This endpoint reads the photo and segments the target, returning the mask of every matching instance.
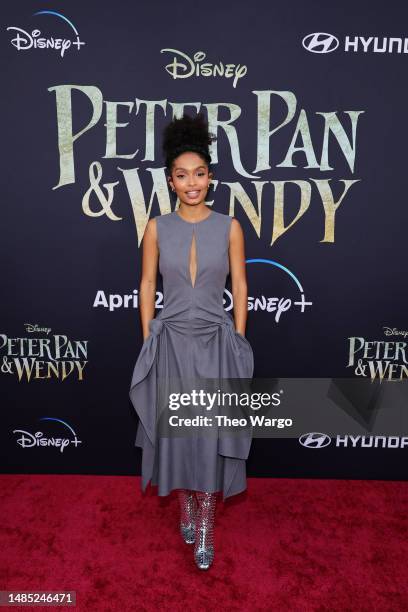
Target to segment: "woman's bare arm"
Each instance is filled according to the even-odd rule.
[[[142,270],[142,274],[139,291],[139,305],[141,322],[144,340],[149,336],[149,321],[154,318],[155,312],[155,302],[159,251],[157,240],[157,228],[155,219],[150,219],[147,224],[143,238]]]
[[[233,218],[231,224],[229,246],[230,272],[231,277],[233,301],[234,319],[236,331],[245,336],[245,331],[247,318],[248,296],[245,257],[245,245],[243,232],[239,221]]]

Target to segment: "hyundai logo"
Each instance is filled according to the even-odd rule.
[[[308,433],[303,435],[298,439],[301,445],[307,448],[323,448],[327,446],[331,443],[331,438],[327,434],[316,432]]]
[[[334,51],[339,45],[339,41],[334,35],[327,33],[323,33],[314,33],[307,35],[303,38],[302,43],[303,47],[307,50],[314,53],[328,53]]]

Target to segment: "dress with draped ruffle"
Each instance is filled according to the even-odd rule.
[[[252,429],[248,428],[239,436],[213,436],[161,437],[157,430],[158,386],[162,380],[187,377],[210,378],[252,378],[254,366],[253,352],[249,341],[235,330],[233,318],[223,307],[223,295],[229,268],[228,252],[231,217],[212,210],[204,220],[194,223],[185,221],[176,211],[156,217],[160,272],[163,280],[163,309],[149,323],[150,333],[143,343],[134,368],[129,395],[139,419],[135,445],[142,448],[142,491],[146,489],[148,483],[158,486],[158,496],[168,495],[173,489],[186,489],[211,492],[222,491],[224,499],[246,490],[246,464],[252,440]],[[190,254],[193,232],[196,240],[196,279],[193,287],[190,273]]]

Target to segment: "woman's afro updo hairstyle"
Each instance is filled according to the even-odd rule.
[[[208,124],[202,112],[193,117],[185,114],[180,118],[175,118],[163,129],[163,142],[162,146],[165,159],[166,168],[170,175],[174,160],[181,154],[188,151],[196,152],[205,160],[208,166],[211,164],[211,157],[209,153],[209,145],[216,139],[215,135],[209,133],[208,128]]]

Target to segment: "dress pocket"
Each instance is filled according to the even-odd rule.
[[[245,342],[251,349],[252,351],[252,348],[247,338],[243,335],[235,330],[235,334]]]
[[[250,343],[247,338],[235,330],[235,336],[238,340],[238,344],[241,344],[239,349],[240,353],[244,358],[244,362],[248,365],[248,370],[244,377],[252,378],[254,370],[254,355],[252,347]]]

